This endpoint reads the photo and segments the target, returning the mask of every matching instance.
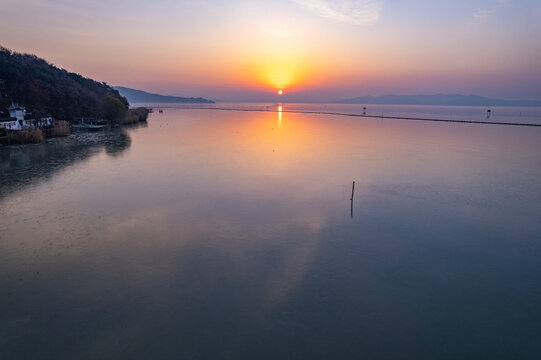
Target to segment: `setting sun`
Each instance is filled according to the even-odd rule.
[[[278,90],[278,94],[281,95],[283,94],[283,90],[279,89],[281,90]]]

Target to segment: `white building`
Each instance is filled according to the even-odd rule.
[[[12,104],[8,109],[11,118],[12,117],[18,119],[16,120],[20,120],[24,121],[24,118],[26,114],[26,110],[25,107],[12,103]]]
[[[11,118],[4,118],[0,119],[0,126],[3,126],[5,129],[10,130],[19,130],[22,128],[21,127],[17,119],[13,117],[9,117]]]
[[[20,130],[24,128],[32,126],[41,127],[53,126],[53,121],[52,116],[48,115],[35,118],[26,114],[26,110],[24,106],[21,106],[16,104],[12,104],[8,109],[10,116],[9,118],[0,119],[0,126],[2,125],[8,130]]]

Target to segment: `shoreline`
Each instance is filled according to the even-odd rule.
[[[44,142],[47,138],[56,137],[65,137],[77,133],[89,131],[100,131],[106,128],[121,126],[127,126],[139,123],[146,122],[151,109],[144,107],[128,109],[123,118],[110,121],[106,120],[99,120],[104,125],[93,125],[83,126],[64,120],[55,120],[52,127],[42,128],[33,126],[17,130],[12,130],[1,128],[1,134],[6,134],[0,137],[0,146],[38,144]]]
[[[300,110],[280,110],[258,109],[236,108],[210,107],[197,107],[184,107],[178,108],[184,110],[206,110],[229,111],[254,112],[285,113],[301,114],[330,115],[350,117],[355,117],[379,119],[400,120],[416,121],[441,122],[471,124],[495,125],[516,126],[537,127],[541,127],[541,124],[520,122],[515,123],[509,122],[484,121],[480,120],[443,119],[410,117],[375,115],[357,114],[337,112]]]

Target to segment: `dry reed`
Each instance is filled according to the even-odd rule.
[[[59,137],[69,136],[70,134],[70,127],[68,122],[64,120],[56,120],[54,124],[52,130],[52,136]]]
[[[40,128],[34,127],[30,127],[25,129],[14,131],[8,131],[7,136],[7,144],[24,144],[39,143],[43,141],[44,137],[42,132]]]

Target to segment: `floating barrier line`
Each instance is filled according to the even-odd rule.
[[[206,107],[181,107],[178,109],[218,110],[216,111],[231,111],[254,112],[267,112],[276,113],[280,112],[285,113],[306,114],[325,115],[331,115],[353,117],[372,118],[398,120],[423,121],[471,124],[495,125],[516,126],[541,127],[541,124],[529,123],[517,123],[505,122],[485,121],[469,120],[447,119],[421,118],[410,117],[369,115],[368,115],[334,112],[318,111],[296,110],[284,110],[280,111],[276,110],[260,109],[232,108]]]

